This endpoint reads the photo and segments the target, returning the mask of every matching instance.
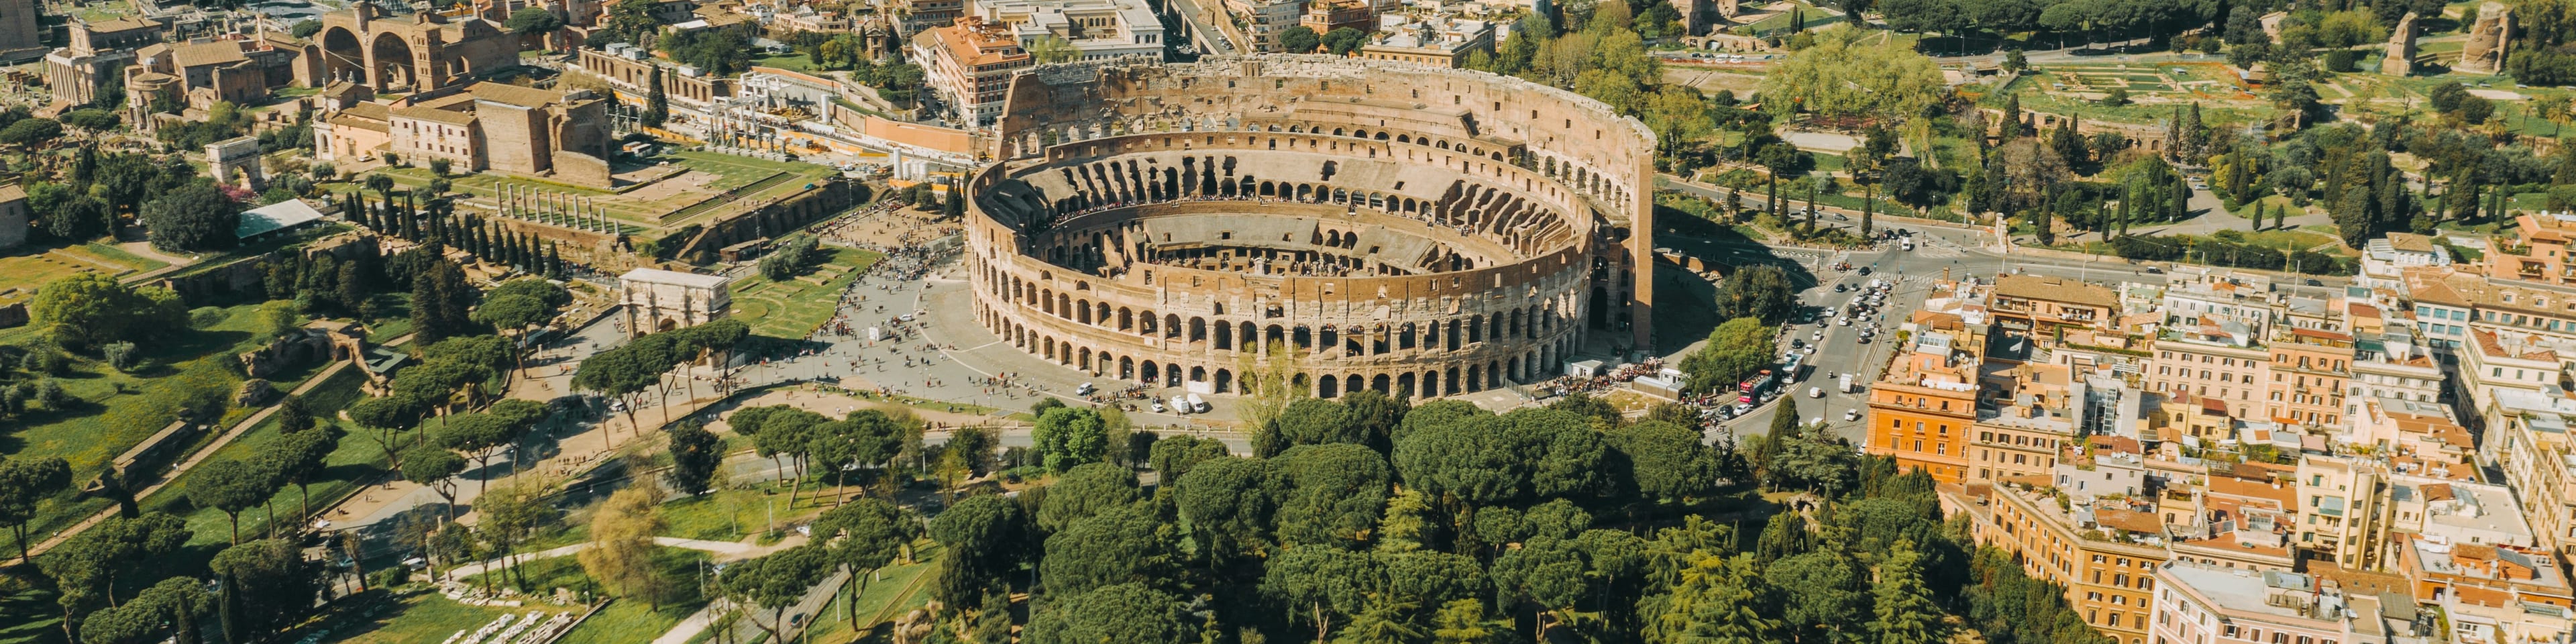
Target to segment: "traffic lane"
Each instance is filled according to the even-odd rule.
[[[1882,347],[1893,346],[1885,339],[1893,333],[1894,322],[1882,321],[1878,334],[1867,343],[1860,342],[1859,333],[1865,323],[1844,326],[1836,322],[1836,318],[1823,318],[1824,327],[1811,323],[1790,325],[1789,337],[1805,342],[1824,332],[1815,352],[1802,359],[1804,378],[1785,384],[1782,395],[1793,398],[1803,421],[1821,419],[1845,434],[1843,413],[1857,408],[1866,414],[1866,383],[1875,380],[1884,363],[1875,357],[1883,354]],[[1832,306],[1844,311],[1856,299],[1866,299],[1865,287],[1872,279],[1895,279],[1876,270],[1866,277],[1856,270],[1832,273],[1822,285],[1801,292],[1800,303],[1810,307]],[[1719,423],[1710,430],[1711,439],[1730,431],[1737,436],[1765,434],[1782,405],[1777,399],[1735,419]],[[1907,289],[1900,285],[1884,301],[1885,305],[1874,315],[1884,320],[1902,321],[1929,288]],[[1837,373],[1855,372],[1856,392],[1848,394],[1839,391]],[[1839,294],[1830,290],[1835,283],[1856,287]],[[1865,258],[1876,264],[1885,258],[1854,257],[1856,267]],[[1809,395],[1812,387],[1821,396]],[[1790,349],[1783,338],[1784,353]]]

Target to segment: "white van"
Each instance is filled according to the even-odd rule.
[[[1175,395],[1171,400],[1171,405],[1175,413],[1186,414],[1190,412],[1196,408],[1191,405],[1185,396]]]
[[[1206,413],[1212,409],[1209,405],[1198,393],[1189,393],[1185,397],[1193,413]]]

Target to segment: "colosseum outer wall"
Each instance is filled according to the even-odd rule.
[[[1449,395],[1544,378],[1578,350],[1645,348],[1651,336],[1651,136],[1642,125],[1586,98],[1507,77],[1341,58],[1268,56],[1165,65],[1074,64],[1043,68],[1016,78],[992,153],[1003,160],[974,177],[969,247],[975,252],[978,317],[1016,347],[1096,375],[1223,393],[1277,350],[1291,351],[1300,388],[1326,396],[1359,387],[1422,395]],[[1218,269],[1133,262],[1138,256],[1196,247],[1171,241],[1171,233],[1228,235],[1248,230],[1312,236],[1284,250],[1230,248],[1193,260]],[[1377,244],[1434,247],[1425,266],[1325,275],[1277,272],[1269,261],[1379,262]],[[1339,249],[1365,238],[1372,244],[1365,253]]]

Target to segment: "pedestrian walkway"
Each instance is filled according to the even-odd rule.
[[[658,545],[710,552],[717,561],[731,561],[755,557],[803,543],[803,537],[797,535],[768,546],[758,546],[744,543],[661,537],[653,539]],[[591,548],[593,543],[584,542],[531,553],[525,553],[463,565],[448,571],[444,576],[450,580],[461,580],[467,577],[534,561],[572,555]]]

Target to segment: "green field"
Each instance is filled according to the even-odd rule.
[[[766,531],[771,525],[786,525],[818,514],[822,509],[814,494],[818,486],[829,489],[829,480],[818,484],[810,481],[798,491],[799,497],[793,505],[787,502],[788,487],[766,483],[750,489],[721,489],[708,494],[670,501],[660,507],[660,513],[666,524],[660,535],[680,538],[713,541],[737,542],[750,535]]]
[[[81,355],[58,381],[79,402],[64,410],[40,410],[20,415],[15,427],[0,431],[0,452],[17,457],[61,456],[71,462],[76,483],[93,479],[111,459],[163,428],[168,409],[145,409],[156,390],[172,390],[185,384],[228,392],[242,378],[234,371],[233,354],[257,345],[252,331],[260,325],[254,304],[223,308],[224,320],[208,328],[176,333],[165,343],[143,347],[150,365],[135,374],[124,373]],[[36,519],[30,522],[30,538],[40,539],[110,503],[100,498],[73,500],[67,496],[40,503]],[[0,336],[0,344],[24,345],[41,339],[30,326]],[[248,414],[248,410],[233,409],[215,423],[224,427]],[[299,373],[281,374],[277,381],[296,382],[314,372],[309,366]],[[0,538],[13,551],[17,545],[11,540]]]
[[[702,591],[701,574],[712,569],[704,565],[709,553],[682,548],[662,548],[653,555],[665,579],[671,581],[672,589],[657,603],[629,598],[619,598],[564,635],[556,644],[625,644],[650,641],[705,605],[709,600]],[[575,557],[563,557],[563,561],[575,561]]]
[[[872,251],[831,246],[821,246],[832,253],[821,267],[801,277],[782,282],[756,276],[736,281],[732,295],[733,317],[746,321],[755,335],[792,339],[803,338],[831,318],[840,292],[854,279],[883,257]]]
[[[834,599],[815,615],[815,624],[805,640],[817,644],[842,644],[870,639],[870,631],[910,610],[924,606],[929,600],[930,573],[936,568],[942,550],[933,541],[921,540],[914,543],[915,563],[890,565],[852,583],[859,588],[854,602],[845,595]],[[858,618],[855,629],[849,618],[853,607]]]
[[[314,504],[326,504],[383,472],[387,462],[381,448],[362,434],[345,434],[338,447],[326,460],[328,467],[323,479],[308,486]],[[194,469],[152,495],[138,501],[143,510],[173,513],[185,518],[194,534],[190,544],[220,546],[229,544],[230,522],[221,511],[209,508],[196,508],[186,500],[186,488],[193,477]],[[305,395],[317,416],[326,418],[361,398],[365,376],[355,369],[344,369]],[[207,457],[199,466],[219,461],[257,459],[281,434],[272,416]],[[289,517],[296,515],[305,497],[294,485],[285,485],[269,501],[267,506]],[[244,539],[263,536],[270,520],[266,508],[242,512],[241,523]]]
[[[112,246],[92,242],[0,257],[0,301],[11,301],[30,297],[37,288],[55,280],[84,273],[99,273],[116,276],[162,268],[166,263],[142,257]]]
[[[424,588],[393,600],[393,604],[351,625],[341,625],[334,629],[333,636],[322,641],[343,644],[419,644],[441,642],[460,631],[472,631],[504,614],[520,614],[538,609],[469,606],[452,601],[434,591]]]

